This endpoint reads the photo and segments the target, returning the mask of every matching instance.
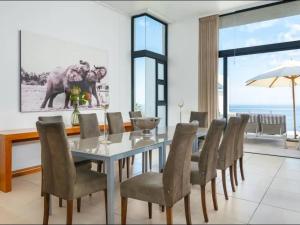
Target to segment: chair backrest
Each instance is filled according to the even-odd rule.
[[[71,153],[69,150],[69,147],[63,123],[61,122],[44,122],[38,121],[36,124],[40,137],[41,149],[41,158],[43,175],[42,192],[52,194],[59,197],[69,200],[73,198],[73,189],[76,177],[76,171]]]
[[[91,113],[93,114],[79,114],[80,133],[80,137],[83,138],[99,137],[100,136],[100,132],[99,127],[97,115],[96,113]]]
[[[200,112],[192,111],[190,115],[190,122],[194,121],[198,121],[199,125],[199,127],[207,127],[208,125],[208,112]]]
[[[224,170],[225,169],[233,165],[234,159],[234,155],[236,140],[240,127],[241,123],[241,118],[239,117],[230,117],[226,128],[223,137],[222,141],[219,148],[218,155],[218,169]]]
[[[38,121],[49,122],[63,122],[63,117],[61,116],[40,116],[39,118],[38,116]]]
[[[108,125],[109,134],[116,134],[125,132],[124,126],[123,124],[123,120],[121,112],[115,112],[113,113],[107,113],[107,117]]]
[[[244,150],[243,148],[244,144],[244,135],[246,127],[250,117],[248,114],[242,114],[240,115],[241,121],[240,126],[238,130],[238,132],[236,138],[235,145],[234,156],[234,160],[237,160],[243,156]]]
[[[163,182],[164,190],[166,205],[171,206],[188,194],[190,193],[190,187],[191,189],[190,180],[190,164],[191,156],[193,141],[195,140],[198,127],[192,124],[177,124],[175,132],[170,150],[163,174]]]
[[[213,120],[206,135],[202,150],[200,154],[200,158],[198,164],[200,180],[200,185],[204,185],[208,182],[210,181],[217,176],[217,170],[216,172],[217,164],[218,149],[219,147],[221,138],[226,124],[226,120]]]
[[[142,115],[141,111],[130,111],[129,114],[129,116],[131,120],[131,125],[132,123],[133,130],[139,130],[139,129],[136,125],[134,121],[134,120],[131,119],[132,118],[138,118],[142,117]]]

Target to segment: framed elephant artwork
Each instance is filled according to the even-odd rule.
[[[71,91],[74,86],[78,87],[81,93],[88,97],[84,104],[78,105],[82,109],[94,109],[109,105],[109,89],[108,76],[109,72],[107,69],[108,59],[107,52],[103,50],[74,43],[27,31],[20,31],[20,62],[20,112],[26,112],[49,111],[72,110],[72,104],[70,100]]]

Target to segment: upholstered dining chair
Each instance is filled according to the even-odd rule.
[[[190,118],[190,122],[197,122],[200,128],[207,128],[208,126],[208,112],[201,112],[195,111],[191,111]],[[198,148],[200,149],[203,144],[205,137],[199,137],[198,140]]]
[[[112,112],[106,114],[108,123],[108,130],[109,134],[117,134],[124,133],[125,131],[124,127],[123,118],[121,112]],[[119,181],[122,182],[122,172],[123,164],[125,164],[125,161],[123,160],[118,160],[119,168]],[[127,170],[127,178],[129,178],[129,173],[130,167],[129,169],[130,163],[130,158],[128,157],[126,158]]]
[[[242,180],[245,180],[243,164],[244,146],[244,135],[247,124],[249,120],[250,116],[249,114],[240,114],[241,122],[236,138],[236,140],[234,154],[234,170],[235,184],[238,185],[237,170],[237,160],[239,160],[240,170]]]
[[[73,160],[76,168],[87,169],[91,169],[91,161],[85,158],[84,158],[77,156],[73,156]],[[63,117],[61,116],[40,116],[39,118],[38,116],[38,121],[47,122],[63,122]],[[59,207],[62,207],[62,198],[59,198]],[[42,172],[42,180],[43,178],[43,170]],[[43,196],[43,193],[42,194]]]
[[[38,119],[38,121],[47,122],[63,122],[63,117],[61,116],[39,116]],[[73,159],[76,167],[78,166],[82,166],[84,165],[90,167],[91,167],[91,161],[85,158],[77,156],[73,156]]]
[[[129,116],[131,120],[131,125],[132,123],[133,130],[139,130],[139,128],[135,125],[135,121],[133,120],[132,119],[133,118],[141,118],[142,116],[142,112],[140,111],[130,111],[129,114]],[[145,161],[144,163],[145,158],[145,154],[148,154],[147,152],[143,152],[145,153],[142,153],[142,168],[143,166],[142,170],[144,173],[145,169]],[[150,170],[152,170],[152,150],[150,150],[149,153],[149,164]],[[132,165],[134,161],[134,155],[132,158]]]
[[[229,169],[230,173],[230,179],[231,183],[232,191],[235,192],[234,175],[233,173],[234,169],[234,152],[236,140],[236,138],[238,134],[241,123],[241,119],[238,117],[230,117],[225,130],[222,141],[219,148],[218,155],[217,169],[222,171],[222,181],[225,198],[227,200],[228,200],[228,196],[226,182],[226,169],[230,168]]]
[[[100,136],[100,132],[97,115],[96,113],[93,113],[89,114],[79,114],[80,135],[80,137],[83,139],[87,138],[98,137]],[[103,171],[102,170],[103,161],[99,160],[97,160],[92,162],[95,162],[97,165],[97,171],[99,172]]]
[[[43,224],[48,224],[49,218],[49,207],[50,195],[54,195],[67,201],[67,215],[66,224],[72,224],[73,206],[73,200],[77,199],[77,210],[80,211],[81,197],[100,191],[104,191],[105,195],[105,200],[107,195],[106,186],[107,179],[105,174],[98,173],[87,169],[77,169],[74,164],[73,158],[69,148],[69,145],[65,131],[63,122],[42,122],[38,121],[36,124],[40,137],[41,149],[41,157],[43,176],[42,188],[44,195],[44,211]]]
[[[185,211],[187,224],[191,224],[190,211],[190,193],[191,189],[190,180],[190,168],[191,166],[190,161],[193,141],[196,138],[197,126],[190,124],[177,124],[171,147],[165,167],[162,173],[147,172],[129,179],[121,184],[120,188],[122,209],[121,214],[121,220],[122,224],[126,224],[127,206],[127,201],[129,197],[134,199],[148,202],[149,218],[152,218],[152,202],[166,207],[166,212],[167,224],[172,224],[172,208],[176,202],[184,198],[185,204]]]
[[[199,125],[199,127],[206,128],[208,125],[208,112],[203,112],[191,111],[190,118],[190,122],[195,121],[197,121]]]
[[[191,185],[200,185],[201,189],[202,208],[204,216],[205,222],[208,222],[208,217],[207,212],[205,192],[206,184],[211,181],[213,203],[215,211],[219,209],[218,208],[216,193],[217,161],[218,150],[220,142],[225,125],[225,120],[213,120],[211,124],[207,133],[205,141],[200,155],[198,159],[193,161],[198,162],[198,169],[192,169],[191,174]]]

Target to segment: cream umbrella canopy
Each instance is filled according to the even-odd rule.
[[[300,85],[300,62],[292,61],[291,61],[260,75],[257,76],[247,81],[246,82],[246,86],[269,87],[267,88],[284,87],[291,87],[292,91],[293,111],[293,117],[294,135],[295,140],[297,135],[296,132],[296,120],[295,93],[295,87],[296,85]]]

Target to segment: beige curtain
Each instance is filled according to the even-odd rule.
[[[219,16],[210,16],[203,18],[199,19],[199,64],[198,95],[198,106],[200,111],[208,112],[208,122],[210,123],[213,119],[217,118],[218,110],[218,46],[219,20]]]

